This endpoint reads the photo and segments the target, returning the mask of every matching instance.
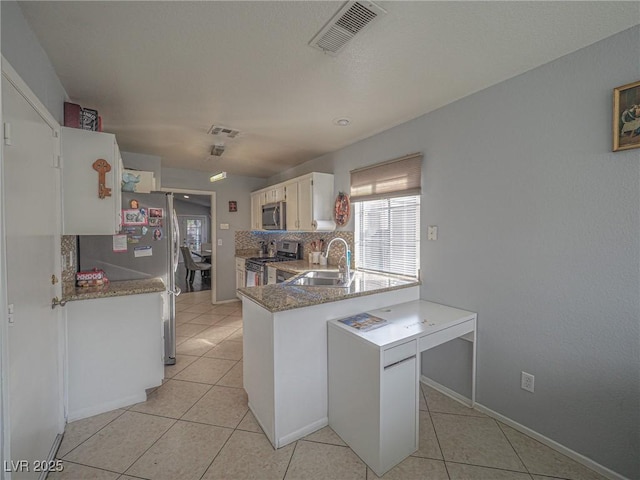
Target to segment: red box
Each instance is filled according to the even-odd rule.
[[[80,128],[81,126],[82,109],[80,105],[67,102],[64,102],[64,126],[69,127],[76,128]]]

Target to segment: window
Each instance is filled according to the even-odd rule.
[[[188,246],[198,251],[202,243],[206,243],[208,238],[207,231],[208,224],[207,217],[196,215],[178,215],[180,231],[180,237],[183,245]]]
[[[356,268],[373,271],[415,277],[417,278],[420,264],[420,195],[414,195],[357,202],[355,204],[355,256]]]
[[[422,154],[417,153],[371,166],[351,171],[351,199],[354,204],[355,222],[355,256],[356,268],[384,273],[415,277],[419,277],[420,259],[420,203]]]

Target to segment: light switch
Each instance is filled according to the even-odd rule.
[[[217,244],[218,246],[222,246],[222,239],[218,239]]]
[[[229,224],[225,223],[221,223],[220,225],[220,229],[223,230],[228,230],[229,228]]]
[[[430,225],[429,227],[428,225],[427,236],[427,240],[437,240],[438,232],[438,227],[434,225]]]

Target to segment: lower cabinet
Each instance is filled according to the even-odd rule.
[[[268,279],[267,285],[277,284],[277,269],[274,267],[267,267]]]
[[[245,269],[245,258],[236,257],[236,289],[243,288],[245,287],[246,274]],[[238,298],[242,298],[239,295]]]
[[[328,331],[329,425],[377,475],[381,476],[394,466],[418,449],[418,370],[417,339],[386,349],[364,342],[330,323]]]
[[[71,301],[65,306],[67,327],[67,370],[68,422],[130,405],[146,400],[146,389],[161,385],[164,376],[162,302],[161,292],[144,294]]]

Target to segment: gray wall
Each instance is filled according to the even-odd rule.
[[[4,1],[0,2],[1,16],[1,50],[2,54],[59,123],[63,125],[63,104],[68,97],[49,59],[37,38],[27,23],[18,4],[14,0]]]
[[[574,53],[444,107],[429,114],[269,179],[269,184],[312,171],[334,172],[336,190],[348,190],[349,170],[416,151],[424,152],[421,226],[439,225],[439,240],[427,242],[425,233],[421,238],[422,298],[479,312],[478,402],[628,477],[640,479],[640,346],[640,150],[611,153],[612,88],[640,79],[639,51],[640,27],[635,27]],[[466,395],[469,373],[458,360],[468,358],[470,345],[458,340],[424,356],[423,373]],[[519,388],[521,370],[536,375],[534,395]]]
[[[218,301],[235,299],[235,230],[249,230],[251,221],[250,214],[250,192],[259,189],[266,184],[264,179],[231,175],[224,180],[213,183],[209,181],[209,174],[201,171],[167,168],[162,169],[162,187],[193,190],[216,191],[216,211],[212,221],[216,222],[218,240],[222,239],[222,246],[214,246],[217,255],[215,265],[217,282],[216,293]],[[229,212],[228,203],[231,199],[237,201],[238,212]],[[219,230],[220,223],[229,223],[229,230]]]
[[[153,172],[156,184],[156,188],[159,188],[162,183],[162,176],[161,157],[153,155],[127,152],[121,152],[121,154],[125,168]]]

